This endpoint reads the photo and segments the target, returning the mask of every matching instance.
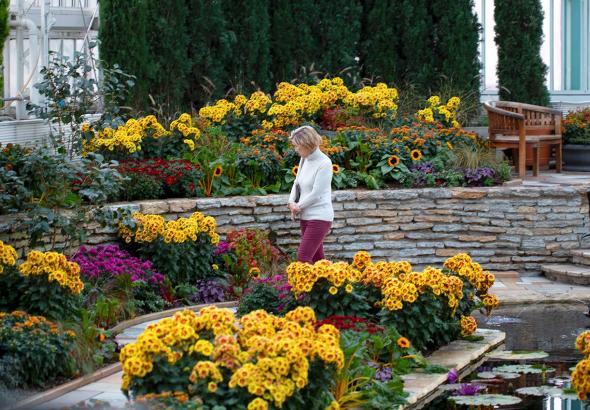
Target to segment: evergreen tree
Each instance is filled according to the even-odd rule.
[[[434,51],[433,22],[428,6],[429,0],[381,0],[373,2],[372,7],[366,10],[366,26],[363,31],[365,37],[362,42],[364,51],[363,55],[364,77],[374,77],[405,88],[411,85],[417,93],[425,92],[430,89],[437,78],[436,71],[436,56]]]
[[[358,72],[358,46],[360,39],[362,15],[363,8],[360,0],[333,0],[329,1],[320,1],[316,2],[319,13],[317,38],[319,39],[316,50],[316,60],[319,64],[320,69],[332,75],[337,75],[342,69],[348,69],[349,74],[354,75]]]
[[[189,37],[189,43],[187,57],[191,65],[189,77],[186,86],[186,99],[194,107],[200,107],[210,101],[223,97],[226,86],[229,82],[227,68],[233,64],[231,60],[232,48],[236,41],[235,33],[230,31],[224,13],[221,0],[191,0],[186,2],[189,19],[187,26]]]
[[[478,47],[480,26],[474,13],[474,0],[455,0],[450,2],[446,0],[432,0],[431,11],[434,21],[434,42],[436,46],[436,62],[438,62],[437,73],[442,81],[448,81],[456,93],[463,95],[475,93],[479,102],[479,81],[480,65],[478,57]]]
[[[259,88],[266,91],[270,89],[270,27],[269,0],[229,0],[223,3],[227,6],[225,10],[229,24],[236,37],[236,43],[233,48],[231,64],[228,68],[229,79],[234,92],[248,92]]]
[[[428,9],[428,0],[402,0],[399,18],[394,23],[400,30],[398,35],[400,39],[398,81],[414,84],[418,90],[428,90],[437,79],[436,70],[436,56],[434,51],[433,32],[433,21]]]
[[[382,0],[364,4],[362,32],[361,63],[364,68],[363,72],[365,77],[372,78],[389,83],[395,82],[399,80],[400,65],[399,49],[400,51],[400,37],[401,27],[397,24],[396,19],[399,15],[400,9],[398,0]]]
[[[275,84],[284,81],[290,81],[296,78],[306,80],[299,77],[303,67],[308,71],[311,66],[317,67],[318,50],[318,24],[319,12],[314,0],[302,0],[295,2],[291,0],[271,0],[271,33],[270,37],[272,66],[272,77]]]
[[[190,38],[187,32],[188,14],[185,0],[168,0],[164,2],[157,0],[144,0],[148,24],[147,39],[149,46],[149,61],[145,62],[152,65],[149,92],[154,99],[158,107],[163,107],[169,115],[178,110],[186,110],[190,105],[184,98],[189,78],[191,63],[188,58],[188,51]]]
[[[545,82],[547,67],[542,61],[540,52],[543,36],[543,13],[540,0],[515,0],[513,1],[496,1],[494,12],[496,36],[495,41],[498,47],[498,62],[497,71],[499,83],[499,94],[501,99],[545,106],[549,105],[549,94]]]
[[[0,67],[3,63],[2,58],[3,54],[2,53],[5,43],[7,36],[8,38],[9,32],[8,20],[9,14],[9,0],[0,0]],[[3,90],[3,75],[0,75],[0,90]]]
[[[149,44],[147,40],[147,25],[145,8],[142,0],[127,0],[125,6],[121,6],[120,2],[116,0],[101,0],[99,4],[100,8],[101,23],[99,28],[100,52],[101,59],[109,66],[117,64],[127,73],[136,76],[135,84],[130,94],[128,103],[139,109],[145,109],[148,105],[148,95],[153,66],[150,61],[149,52]]]

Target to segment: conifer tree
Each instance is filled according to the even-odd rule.
[[[391,84],[399,80],[399,73],[401,69],[399,52],[400,48],[400,35],[401,29],[396,21],[400,11],[398,0],[381,0],[365,5],[362,33],[363,42],[360,50],[361,62],[364,67],[364,76],[377,79]]]
[[[148,105],[148,95],[153,66],[150,62],[149,51],[149,45],[147,37],[147,30],[146,11],[142,0],[127,0],[124,7],[116,0],[101,0],[99,4],[100,8],[101,23],[99,28],[100,52],[101,59],[109,66],[117,64],[127,73],[136,76],[135,84],[132,90],[127,103],[139,109],[145,109]]]
[[[319,11],[318,26],[316,36],[318,40],[318,46],[316,50],[316,60],[319,64],[320,69],[332,75],[337,75],[340,70],[347,69],[349,73],[353,74],[358,71],[358,45],[360,41],[362,14],[363,8],[360,0],[333,0],[329,1],[320,1],[316,3]]]
[[[228,68],[229,80],[235,92],[248,92],[257,89],[268,90],[270,86],[270,27],[269,0],[226,0],[224,4],[230,30],[234,32],[236,37],[236,43],[233,48],[232,61]]]
[[[495,41],[498,47],[498,61],[497,70],[499,85],[499,94],[501,99],[545,106],[549,105],[549,94],[545,82],[547,67],[543,62],[540,53],[543,37],[543,12],[540,0],[514,0],[512,1],[496,1],[494,10],[495,26]]]
[[[480,73],[480,65],[478,55],[478,48],[480,27],[474,12],[474,0],[455,0],[450,2],[446,0],[432,0],[431,11],[434,21],[434,41],[436,48],[437,74],[442,82],[448,82],[456,93],[463,95],[468,93],[479,99]]]
[[[146,63],[152,66],[150,81],[149,92],[155,101],[156,105],[171,114],[178,110],[186,110],[190,104],[184,98],[190,71],[191,63],[188,58],[188,49],[190,38],[187,32],[188,17],[187,8],[185,0],[168,0],[164,2],[157,0],[142,0],[146,8],[148,27],[146,31],[149,48],[149,59]]]
[[[194,108],[207,104],[206,103],[224,96],[228,82],[227,68],[232,65],[231,57],[232,49],[236,42],[235,32],[230,31],[223,8],[223,0],[189,0],[187,4],[188,19],[186,28],[189,36],[189,41],[187,57],[191,65],[186,87],[186,98]]]

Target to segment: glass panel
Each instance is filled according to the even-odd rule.
[[[565,4],[564,19],[564,47],[565,79],[564,89],[569,90],[581,90],[582,81],[581,77],[582,71],[582,36],[583,2],[582,0],[566,0]]]

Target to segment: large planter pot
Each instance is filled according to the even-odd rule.
[[[590,172],[590,145],[572,145],[568,144],[563,146],[563,157],[564,165],[563,169],[566,171],[577,171]]]

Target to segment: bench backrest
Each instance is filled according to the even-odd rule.
[[[484,106],[488,114],[489,128],[489,137],[493,140],[496,135],[519,135],[523,126],[525,135],[561,135],[561,112],[551,108],[521,103],[504,101],[499,101],[492,103],[485,103]]]

